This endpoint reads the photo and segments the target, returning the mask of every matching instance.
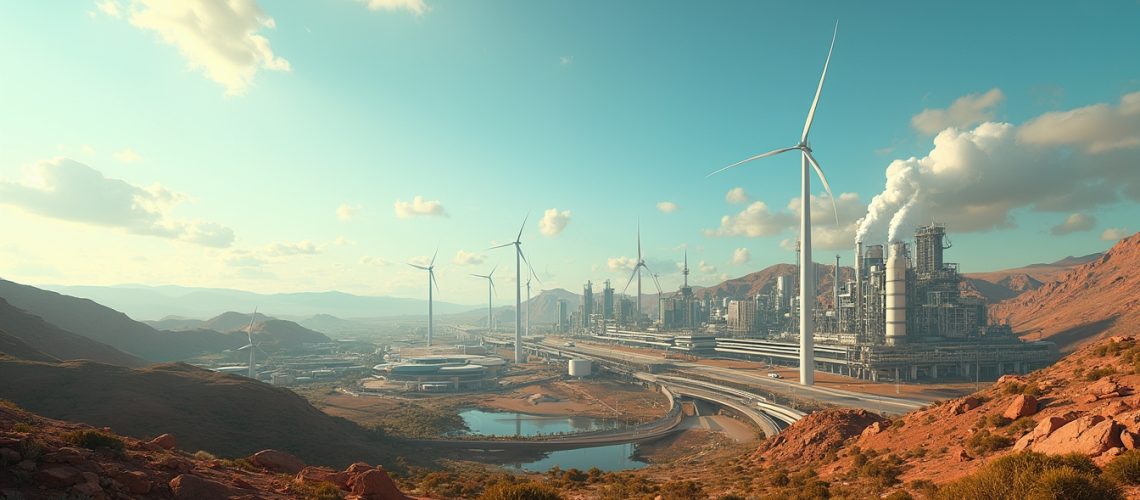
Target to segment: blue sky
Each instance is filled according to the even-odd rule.
[[[647,261],[671,290],[681,279],[672,264],[687,246],[696,283],[709,284],[793,259],[792,199],[799,194],[798,158],[782,155],[707,179],[706,173],[750,155],[796,143],[837,18],[840,31],[811,141],[837,195],[848,192],[839,228],[819,209],[817,261],[830,262],[837,250],[848,265],[857,221],[884,186],[888,164],[917,198],[904,227],[931,218],[947,222],[955,247],[948,256],[966,271],[995,269],[1099,251],[1136,229],[1140,183],[1140,2],[1029,3],[801,2],[470,2],[434,0],[188,1],[164,6],[162,1],[15,2],[0,9],[0,56],[8,67],[0,84],[0,213],[6,236],[0,244],[0,276],[24,282],[71,284],[149,283],[240,288],[264,292],[336,289],[359,293],[419,296],[423,276],[401,263],[429,256],[438,244],[442,299],[468,303],[481,302],[482,283],[467,273],[514,267],[509,250],[485,250],[512,237],[529,211],[523,246],[547,287],[578,289],[586,279],[624,281],[639,218]],[[179,21],[193,10],[208,29],[188,32]],[[748,198],[730,204],[725,193],[741,186]],[[419,210],[397,208],[419,197]],[[553,208],[547,231],[537,223]],[[901,207],[883,204],[888,217]]]

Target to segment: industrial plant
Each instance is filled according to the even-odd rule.
[[[1025,373],[1052,364],[1060,355],[1052,342],[1027,342],[1016,337],[1008,326],[989,321],[985,300],[962,292],[964,280],[956,264],[944,261],[945,251],[952,247],[944,225],[935,223],[917,228],[913,245],[898,240],[887,245],[857,243],[855,268],[845,274],[838,262],[832,269],[816,264],[816,273],[830,271],[833,287],[811,310],[814,328],[811,364],[819,370],[870,380],[916,381],[949,378],[991,380],[1005,374]],[[581,305],[571,314],[560,313],[556,329],[612,342],[690,353],[739,357],[795,366],[802,357],[797,327],[800,323],[799,279],[793,274],[777,276],[753,297],[727,297],[689,287],[687,260],[683,268],[684,282],[678,291],[667,296],[659,293],[657,318],[622,313],[629,298],[614,296],[607,281],[601,298],[594,295],[591,282],[585,286]]]

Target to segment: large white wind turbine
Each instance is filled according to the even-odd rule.
[[[427,271],[429,276],[428,284],[429,286],[429,308],[429,320],[427,338],[427,345],[429,348],[432,344],[433,334],[433,286],[438,287],[434,273],[434,264],[438,251],[437,247],[428,266],[422,266],[410,263],[408,265],[418,269]]]
[[[514,245],[516,252],[516,289],[515,328],[515,340],[514,344],[515,352],[515,363],[521,363],[525,361],[522,348],[522,331],[521,308],[521,262],[526,259],[521,249],[521,236],[528,218],[529,218],[529,213],[525,218],[516,237],[512,242],[492,247],[491,249],[501,248]]]
[[[252,338],[252,331],[256,317],[257,311],[257,306],[251,316],[251,320],[247,328],[247,332],[248,344],[238,349],[239,350],[249,349],[249,359],[248,374],[249,378],[256,380],[255,365],[255,351],[257,348],[254,344]]]
[[[622,293],[624,294],[636,276],[637,280],[637,293],[636,308],[637,316],[636,321],[639,322],[641,318],[641,302],[642,288],[641,269],[643,268],[647,271],[651,272],[642,256],[640,237],[640,225],[638,221],[637,232],[637,261],[629,279]]]
[[[801,153],[801,211],[800,238],[802,251],[800,255],[800,312],[799,316],[800,328],[800,384],[811,386],[814,382],[813,330],[814,278],[811,243],[811,221],[810,206],[811,200],[809,163],[819,177],[831,200],[838,225],[838,215],[834,196],[819,164],[813,156],[808,141],[809,133],[819,101],[827,70],[837,33],[837,22],[822,74],[803,129],[800,141],[796,145],[756,155],[713,172],[709,176],[755,160],[797,150]]]
[[[492,297],[494,290],[493,274],[497,268],[496,266],[486,275],[480,275],[471,273],[471,276],[487,279],[488,283],[488,313],[487,332],[490,333],[493,329],[493,320]]]
[[[528,278],[526,282],[526,286],[527,292],[525,333],[526,337],[530,335],[529,330],[531,315],[531,279],[534,278],[542,285],[541,279],[538,278],[531,265],[528,260]]]

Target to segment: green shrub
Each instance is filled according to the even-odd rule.
[[[1098,367],[1088,371],[1084,378],[1088,381],[1094,381],[1109,375],[1115,374],[1116,372],[1115,368],[1111,366],[1106,366],[1104,367]]]
[[[215,460],[217,457],[211,453],[204,450],[199,450],[193,454],[194,458],[201,461]]]
[[[1032,418],[1027,416],[1025,417],[1021,417],[1011,423],[1006,431],[1011,435],[1020,435],[1030,431],[1037,426],[1037,422]]]
[[[16,432],[25,433],[31,433],[36,429],[31,425],[24,422],[18,422],[13,425],[12,430]]]
[[[562,498],[555,489],[538,483],[530,482],[526,483],[506,484],[502,483],[494,485],[486,489],[478,498],[482,500],[561,500]]]
[[[1129,450],[1124,453],[1116,457],[1113,461],[1106,465],[1104,472],[1105,476],[1122,484],[1131,485],[1135,485],[1140,484],[1140,451],[1134,450]]]
[[[684,481],[671,481],[664,484],[659,491],[660,496],[664,499],[671,500],[690,500],[707,499],[708,495],[704,492],[702,487],[696,482],[686,480]]]
[[[969,450],[975,454],[987,454],[1007,447],[1012,444],[1012,439],[1006,436],[992,434],[987,430],[980,430],[975,433],[966,441],[966,445]]]
[[[109,451],[115,454],[121,454],[125,448],[123,441],[118,437],[98,431],[92,430],[84,430],[80,431],[71,431],[62,435],[63,440],[68,443],[85,448],[93,450],[104,450]]]
[[[1068,467],[1062,467],[1045,471],[1040,474],[1036,482],[1026,495],[1027,500],[1052,500],[1056,499],[1073,500],[1110,500],[1123,498],[1121,490],[1117,485],[1101,477],[1080,472]]]
[[[911,494],[904,490],[899,490],[882,497],[885,500],[913,500],[914,497]]]

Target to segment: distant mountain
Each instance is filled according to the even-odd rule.
[[[175,332],[159,331],[148,325],[134,321],[124,314],[87,299],[82,299],[11,282],[0,279],[0,296],[13,306],[40,317],[45,321],[64,330],[75,333],[146,360],[159,362],[186,359],[204,353],[211,353],[238,347],[245,344],[244,339],[210,330],[192,330]],[[47,351],[47,353],[65,359],[73,357]]]
[[[250,321],[250,314],[229,311],[209,319],[204,320],[172,316],[167,317],[157,321],[142,321],[157,329],[175,331],[206,329],[224,333],[239,330],[244,331]],[[257,321],[264,321],[268,319],[275,319],[257,312]]]
[[[268,350],[297,347],[305,343],[331,343],[331,339],[322,333],[312,330],[292,321],[281,320],[257,313],[253,329],[254,340],[261,348]],[[199,330],[204,329],[225,333],[228,338],[235,338],[239,346],[245,344],[245,332],[250,324],[252,314],[229,311],[208,320],[168,319],[156,322],[146,322],[160,325],[177,326],[187,329]]]
[[[1015,297],[1025,292],[1037,289],[1046,283],[1054,281],[1075,267],[1094,261],[1103,255],[1102,252],[1078,257],[1069,256],[1055,262],[1032,264],[1017,268],[994,271],[964,274],[965,282],[962,288],[963,293],[983,298],[992,304]]]
[[[376,330],[376,326],[366,321],[356,320],[350,320],[326,314],[318,314],[310,317],[298,320],[297,323],[304,327],[327,334],[337,336],[352,336],[371,333]]]
[[[20,339],[0,330],[0,355],[4,355],[21,360],[43,362],[59,362],[60,360],[39,351],[30,346]]]
[[[1055,341],[1062,350],[1071,350],[1084,343],[1102,336],[1117,334],[1134,334],[1140,326],[1140,232],[1120,241],[1107,252],[1093,260],[1071,268],[1065,273],[1031,290],[991,307],[990,316],[995,319],[1009,322],[1015,331],[1031,339],[1042,338]],[[1059,262],[1073,262],[1070,258]]]
[[[83,359],[131,367],[144,367],[147,363],[141,359],[104,344],[46,322],[40,317],[13,306],[0,298],[0,332],[13,340],[7,341],[8,346],[3,351],[18,358],[40,361],[46,360],[42,356],[52,359],[73,360]]]
[[[790,287],[794,280],[798,279],[798,265],[782,263],[770,266],[761,270],[740,277],[727,280],[719,284],[707,287],[693,287],[695,295],[699,298],[741,298],[754,297],[760,294],[769,294],[775,290],[778,277],[783,276],[788,278]],[[815,263],[816,292],[819,302],[829,307],[833,302],[834,265]],[[841,286],[846,281],[854,279],[854,269],[849,267],[840,267]]]
[[[139,319],[157,319],[171,316],[201,319],[213,317],[221,312],[258,306],[260,311],[270,315],[296,318],[324,314],[345,318],[369,318],[405,315],[426,316],[427,300],[376,296],[360,296],[336,291],[270,294],[261,294],[239,290],[172,286],[121,285],[115,286],[81,286],[41,285],[42,288],[70,295],[91,299]],[[456,304],[435,300],[434,305],[436,315],[469,311],[473,306]]]

